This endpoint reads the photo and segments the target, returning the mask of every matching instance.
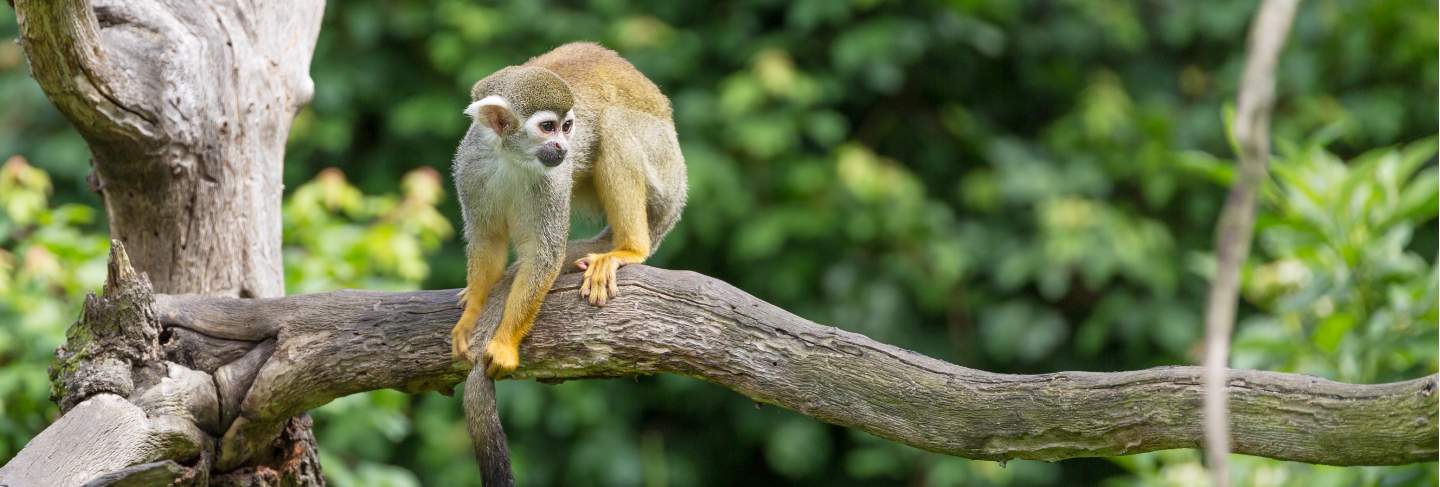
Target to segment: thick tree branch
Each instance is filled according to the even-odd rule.
[[[152,295],[147,279],[130,269],[121,244],[114,243],[110,273],[103,295],[88,298],[81,319],[71,329],[52,374],[57,399],[68,412],[0,470],[0,484],[58,486],[170,478],[178,485],[277,485],[320,481],[303,448],[312,442],[307,419],[284,420],[341,396],[378,388],[447,392],[467,374],[449,361],[448,331],[458,316],[453,290],[393,293],[350,291],[264,299]],[[583,304],[577,293],[579,275],[562,276],[544,305],[534,331],[522,347],[522,364],[515,377],[547,381],[669,372],[715,382],[752,398],[923,449],[975,459],[1057,459],[1200,447],[1201,368],[1173,367],[1114,373],[996,374],[964,368],[802,319],[719,281],[694,273],[627,265],[619,274],[623,294],[603,309]],[[1435,460],[1436,450],[1436,376],[1379,386],[1342,384],[1308,376],[1242,370],[1230,372],[1229,392],[1236,452],[1290,460],[1341,465],[1386,465]],[[483,316],[482,335],[494,329],[508,286],[499,285]],[[277,459],[285,468],[251,467],[228,471],[246,458]],[[276,436],[299,440],[277,452]],[[224,475],[210,475],[212,459]]]
[[[1266,0],[1259,9],[1250,28],[1246,62],[1238,98],[1238,108],[1233,124],[1235,141],[1238,145],[1240,167],[1217,224],[1216,237],[1216,269],[1208,297],[1205,319],[1206,329],[1206,387],[1210,390],[1205,399],[1206,445],[1207,459],[1216,487],[1229,486],[1226,457],[1231,447],[1227,405],[1223,388],[1230,379],[1226,376],[1230,341],[1238,300],[1240,268],[1249,253],[1254,224],[1256,191],[1264,182],[1269,154],[1269,127],[1274,98],[1276,65],[1293,21],[1299,0]]]
[[[1014,458],[1048,460],[1201,447],[1202,368],[1174,367],[1115,373],[1067,372],[1036,375],[1007,375],[968,369],[877,342],[860,335],[806,321],[717,280],[693,273],[629,265],[620,272],[622,295],[603,309],[581,303],[576,275],[562,276],[546,301],[533,333],[522,346],[522,363],[513,378],[551,380],[675,373],[721,384],[751,398],[927,450],[974,459],[1005,460]],[[245,393],[236,427],[294,415],[344,395],[380,388],[447,391],[466,375],[449,361],[448,331],[458,317],[453,290],[409,292],[344,291],[270,299],[243,300],[184,296],[160,297],[155,308],[169,338],[163,346],[172,357],[209,347],[200,340],[262,343],[274,338],[274,349]],[[1382,465],[1432,461],[1436,458],[1436,376],[1381,385],[1351,385],[1295,374],[1232,370],[1228,386],[1235,452],[1287,460],[1338,465]],[[485,314],[486,331],[494,325],[506,287],[501,285]]]

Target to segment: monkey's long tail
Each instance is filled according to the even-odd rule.
[[[478,363],[471,371],[466,380],[463,401],[469,431],[484,487],[514,487],[515,481],[511,467],[506,435],[499,419],[493,380],[484,374],[486,367]]]

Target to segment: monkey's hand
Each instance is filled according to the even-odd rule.
[[[618,250],[610,252],[597,254],[590,254],[576,261],[575,265],[585,271],[580,289],[580,293],[583,298],[587,298],[592,305],[604,306],[610,298],[618,295],[618,289],[616,275],[618,268],[626,264],[643,262],[644,257],[634,252]]]
[[[493,379],[499,378],[515,370],[518,366],[518,345],[495,339],[489,342],[484,352],[484,361],[487,365],[486,374]]]
[[[472,316],[468,313],[463,313],[460,321],[452,328],[452,354],[453,360],[463,362],[467,364],[473,363],[470,357],[469,337],[472,335],[478,320],[478,316]]]
[[[458,296],[460,300],[458,306],[464,311],[456,324],[452,329],[452,356],[455,361],[474,364],[470,354],[470,346],[469,341],[478,323],[482,306],[481,303],[471,302],[471,292],[468,286],[459,292]]]

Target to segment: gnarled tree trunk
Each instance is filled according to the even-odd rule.
[[[166,293],[195,293],[234,297],[278,297],[285,293],[281,260],[281,183],[284,149],[293,116],[314,91],[308,72],[324,4],[317,0],[276,2],[148,0],[15,0],[14,6],[31,72],[50,99],[86,139],[93,155],[92,187],[103,196],[113,239],[125,244],[134,268],[148,276],[148,284],[108,289],[105,297],[87,302],[87,319],[98,321],[103,302],[130,298],[109,295],[123,288]],[[156,388],[209,380],[184,367],[177,371],[156,360],[158,329],[144,329],[135,322],[113,321],[112,340],[95,339],[81,350],[63,350],[54,391],[66,415],[34,441],[0,472],[13,485],[73,485],[119,469],[163,458],[194,460],[201,469],[181,474],[203,479],[213,449],[213,438],[225,433],[224,424],[191,415],[155,416],[165,408],[141,400]],[[248,466],[231,475],[210,480],[254,485],[323,483],[305,417],[266,426],[279,439],[264,451],[229,460],[227,467]],[[157,455],[157,437],[183,431],[200,443],[194,455]],[[103,453],[84,465],[56,465],[46,452],[102,447]],[[162,475],[174,464],[130,473],[137,475]]]

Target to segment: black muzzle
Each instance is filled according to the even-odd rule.
[[[555,167],[562,163],[566,154],[567,150],[557,143],[552,142],[544,145],[537,151],[536,156],[539,161],[546,167]]]

